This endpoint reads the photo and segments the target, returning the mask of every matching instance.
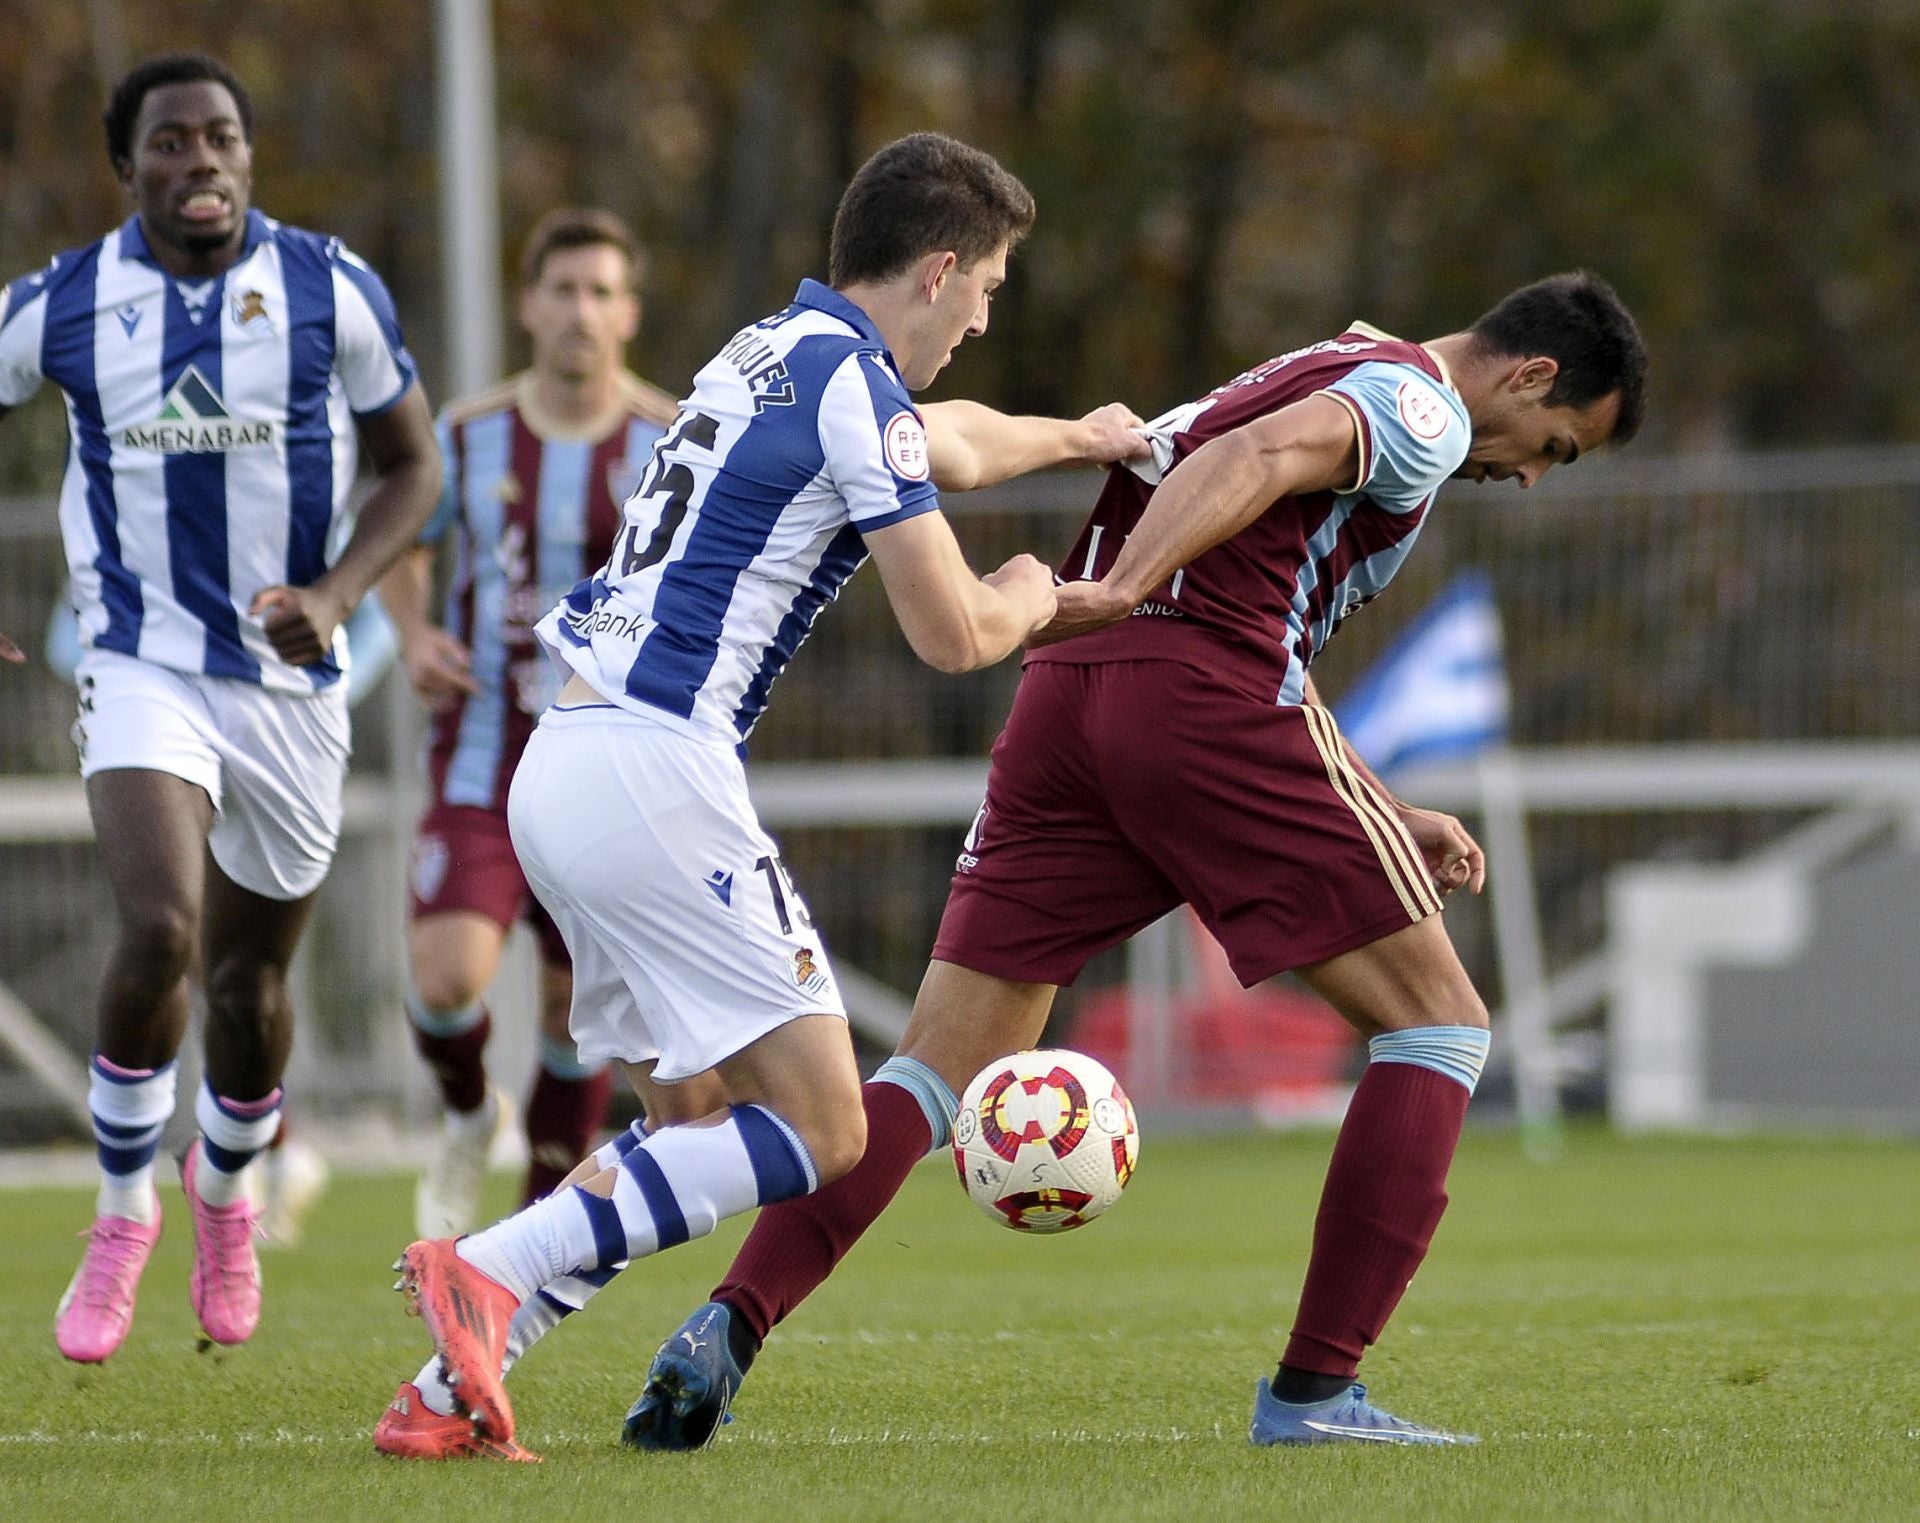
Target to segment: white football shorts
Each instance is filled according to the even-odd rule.
[[[73,732],[84,779],[109,770],[133,768],[165,772],[205,789],[217,813],[208,840],[215,863],[234,883],[265,898],[286,901],[304,897],[319,886],[335,854],[342,824],[343,790],[350,750],[350,731],[344,681],[311,696],[270,691],[247,681],[182,672],[112,651],[88,650],[76,670],[81,704]]]
[[[516,768],[508,798],[509,831],[529,884],[560,929],[572,956],[574,987],[570,1025],[582,1062],[658,1060],[652,1078],[666,1083],[704,1072],[795,1017],[846,1013],[821,937],[752,807],[741,760],[733,747],[686,734],[608,704],[548,708]]]

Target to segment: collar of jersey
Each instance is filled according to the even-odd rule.
[[[849,324],[865,338],[885,348],[885,342],[875,324],[862,308],[828,286],[809,277],[801,281],[794,298],[794,304],[823,311]]]
[[[1347,325],[1346,331],[1359,333],[1378,340],[1401,343],[1405,341],[1367,322],[1356,320]],[[1436,367],[1444,384],[1457,393],[1458,388],[1444,359],[1427,345],[1415,345],[1426,354]]]
[[[120,230],[120,249],[122,257],[135,259],[158,267],[158,262],[152,255],[137,212],[123,224]],[[246,218],[246,232],[242,247],[235,261],[236,265],[247,257],[271,233],[273,225],[268,217],[256,209],[249,208]]]

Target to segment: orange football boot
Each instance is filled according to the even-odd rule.
[[[514,1439],[514,1416],[501,1376],[510,1321],[519,1304],[510,1291],[458,1256],[452,1238],[413,1242],[393,1266],[402,1274],[395,1287],[408,1295],[410,1311],[422,1318],[443,1363],[444,1377],[456,1400],[483,1435],[503,1445]]]
[[[403,1382],[376,1426],[372,1441],[377,1452],[397,1458],[423,1460],[478,1458],[530,1463],[541,1463],[541,1456],[511,1440],[502,1444],[477,1433],[471,1419],[460,1415],[443,1416],[429,1409],[414,1382]]]

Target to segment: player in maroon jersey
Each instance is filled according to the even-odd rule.
[[[539,1065],[525,1116],[531,1153],[525,1198],[546,1194],[591,1148],[609,1099],[611,1079],[604,1067],[580,1064],[567,1028],[572,979],[564,941],[530,894],[509,840],[505,808],[508,781],[556,682],[531,627],[564,592],[605,562],[632,479],[675,414],[674,399],[625,369],[624,353],[639,324],[639,247],[624,223],[605,211],[561,210],[545,216],[527,239],[519,317],[532,342],[532,367],[486,392],[450,405],[439,423],[446,477],[441,502],[417,552],[390,572],[380,591],[399,633],[409,678],[434,715],[428,758],[430,800],[412,854],[409,1017],[417,1048],[433,1070],[447,1111],[443,1134],[416,1192],[417,1229],[430,1238],[467,1231],[477,1224],[487,1154],[504,1109],[482,1062],[491,1023],[482,1001],[511,926],[524,913],[536,931],[541,951]],[[458,559],[443,627],[425,612],[435,547],[452,532]],[[687,1120],[713,1107],[697,1083],[647,1095],[649,1115]]]
[[[658,1353],[625,1432],[640,1447],[692,1448],[710,1441],[763,1338],[834,1268],[929,1149],[947,1143],[957,1091],[989,1060],[1037,1041],[1058,989],[1091,958],[1185,901],[1200,913],[1247,985],[1293,968],[1370,1040],[1370,1058],[1334,1148],[1296,1323],[1274,1380],[1259,1381],[1251,1430],[1254,1443],[1471,1441],[1400,1420],[1371,1405],[1355,1374],[1423,1258],[1446,1201],[1445,1176],[1487,1049],[1487,1016],[1436,914],[1445,893],[1483,883],[1483,854],[1457,820],[1396,800],[1345,745],[1307,678],[1307,665],[1344,617],[1379,592],[1408,552],[1444,479],[1533,481],[1603,444],[1630,440],[1642,420],[1645,353],[1631,317],[1604,281],[1579,273],[1519,289],[1469,328],[1421,346],[1361,326],[1273,360],[1149,425],[1154,461],[1115,468],[1063,571],[1056,619],[1032,654],[993,761],[986,801],[963,850],[933,956],[900,1050],[863,1089],[869,1138],[862,1163],[822,1191],[764,1209],[721,1286]]]

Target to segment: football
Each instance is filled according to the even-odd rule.
[[[1113,1074],[1099,1062],[1073,1050],[1045,1049],[1019,1052],[990,1064],[973,1079],[961,1098],[953,1129],[953,1155],[961,1182],[976,1205],[992,1219],[1019,1231],[1053,1234],[1082,1226],[1114,1205],[1132,1175],[1138,1158],[1139,1134],[1133,1107]]]

